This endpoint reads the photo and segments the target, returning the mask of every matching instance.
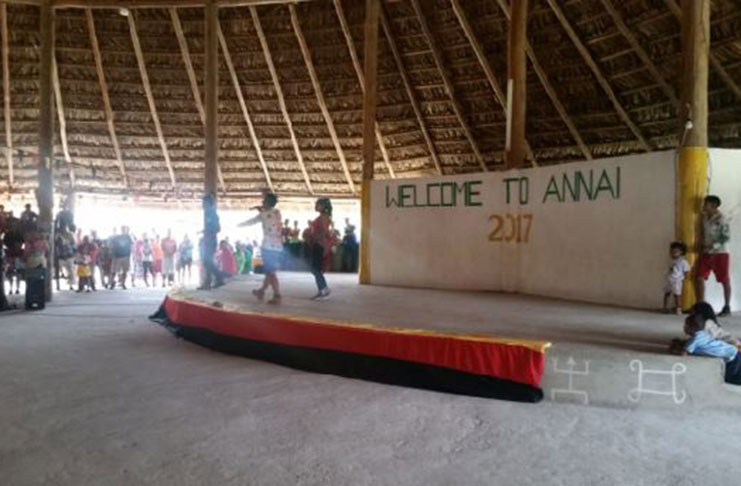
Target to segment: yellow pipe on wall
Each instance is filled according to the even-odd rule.
[[[371,180],[362,180],[361,207],[361,232],[359,280],[361,284],[371,284],[370,255],[371,212]]]
[[[676,238],[687,244],[688,249],[686,257],[693,269],[689,278],[684,281],[682,299],[682,309],[689,309],[695,302],[696,297],[695,280],[696,264],[702,244],[700,240],[702,220],[701,215],[702,204],[708,190],[708,152],[706,147],[681,147],[679,154],[679,161],[677,169],[677,187],[678,195],[676,203]]]

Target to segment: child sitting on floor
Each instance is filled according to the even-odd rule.
[[[691,267],[685,258],[687,247],[683,242],[676,241],[671,243],[670,248],[670,254],[672,258],[672,262],[666,277],[666,282],[664,290],[664,305],[663,309],[665,313],[669,313],[669,298],[673,296],[673,304],[677,315],[681,315],[682,311],[680,303],[682,291],[683,282]]]
[[[716,321],[714,312],[711,306],[704,302],[698,302],[692,309],[691,314],[685,319],[684,331],[689,337],[684,346],[685,353],[703,356],[719,357],[725,361],[725,381],[732,384],[741,385],[741,359],[738,347],[720,339],[715,338],[706,328],[706,323]]]

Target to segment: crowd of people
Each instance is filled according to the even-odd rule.
[[[196,243],[186,234],[177,240],[169,229],[163,237],[155,232],[135,234],[125,225],[104,236],[93,230],[86,234],[75,225],[73,214],[65,204],[55,219],[53,263],[46,262],[49,251],[47,240],[37,226],[38,216],[28,204],[19,218],[0,207],[0,229],[4,250],[4,270],[10,293],[20,293],[22,284],[33,270],[50,270],[49,275],[56,280],[57,291],[63,285],[78,292],[94,292],[101,288],[111,289],[144,286],[168,286],[191,283],[196,279],[200,282],[200,288],[207,289],[223,285],[227,279],[239,274],[265,273],[266,285],[256,295],[261,297],[269,286],[273,291],[272,303],[280,303],[280,293],[276,273],[278,269],[295,270],[313,270],[323,299],[329,294],[326,282],[321,280],[324,272],[330,269],[357,271],[359,247],[354,226],[346,220],[344,238],[335,228],[331,218],[331,203],[328,198],[319,200],[316,205],[320,215],[299,233],[297,221],[291,228],[288,220],[282,221],[275,194],[267,194],[256,217],[246,222],[245,226],[262,223],[264,243],[236,241],[233,245],[228,238],[218,239],[221,230],[214,200],[210,195],[203,198],[204,224],[200,239]]]

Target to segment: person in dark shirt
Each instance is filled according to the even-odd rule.
[[[110,290],[115,288],[115,276],[119,274],[119,282],[122,288],[126,290],[126,278],[130,268],[131,253],[133,244],[133,240],[129,233],[129,228],[123,225],[121,229],[121,234],[113,236],[110,241],[110,245],[112,257]]]
[[[202,284],[199,289],[204,290],[219,287],[224,285],[224,277],[222,273],[215,264],[214,258],[217,248],[217,237],[220,230],[220,224],[219,217],[216,210],[216,203],[214,195],[209,193],[204,196],[202,201],[204,213],[204,224],[202,245],[201,252],[203,269],[205,273]]]

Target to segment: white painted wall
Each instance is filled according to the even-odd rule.
[[[516,171],[392,181],[375,181],[372,186],[371,237],[370,247],[372,284],[454,289],[512,291],[586,301],[656,309],[660,305],[664,278],[668,263],[668,247],[674,235],[675,168],[673,151]],[[429,207],[387,207],[386,191],[398,195],[399,186],[414,186],[420,205],[428,184],[451,182],[462,184],[468,181],[481,181],[475,186],[481,195],[472,197],[481,206]],[[551,178],[561,181],[565,173],[571,180],[577,171],[587,175],[591,169],[596,179],[604,171],[610,175],[613,187],[620,172],[620,197],[604,189],[596,199],[558,202],[554,196],[544,199]],[[532,222],[528,242],[489,241],[496,222],[490,219],[495,214],[504,218],[531,215]],[[526,177],[529,181],[529,199],[522,205],[517,197],[516,185],[511,185],[511,200],[507,203],[505,178]],[[411,195],[412,188],[406,187],[405,194]]]
[[[719,149],[710,149],[709,154],[710,159],[709,168],[709,193],[719,196],[722,201],[721,210],[730,220],[731,238],[730,242],[732,295],[731,306],[733,310],[741,310],[741,150]],[[706,285],[706,299],[719,311],[723,304],[723,295],[722,286],[716,282],[712,274]]]

